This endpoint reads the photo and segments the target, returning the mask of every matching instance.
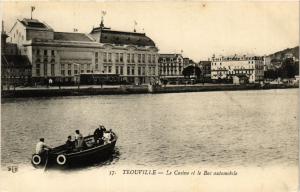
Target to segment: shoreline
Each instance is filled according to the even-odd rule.
[[[229,84],[225,84],[219,85],[187,85],[162,86],[145,85],[135,86],[115,86],[100,88],[102,87],[90,87],[92,86],[82,87],[78,88],[77,86],[61,88],[45,88],[47,87],[39,88],[20,88],[13,90],[1,90],[1,98],[16,98],[39,97],[48,97],[71,96],[77,96],[100,95],[111,95],[134,94],[154,94],[171,93],[194,92],[224,91],[252,90],[282,89],[299,88],[299,85],[292,85],[276,84],[268,85],[260,88],[260,85],[254,84],[237,85]]]

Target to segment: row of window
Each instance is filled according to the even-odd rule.
[[[254,62],[253,61],[249,61],[248,64],[254,64]],[[215,63],[212,63],[212,65],[216,66],[217,65],[216,61]],[[222,63],[220,61],[219,65],[222,66]],[[228,66],[228,63],[225,63],[225,66],[227,64]]]
[[[126,55],[126,59],[127,63],[134,63],[136,62],[136,58],[135,55],[137,55],[137,62],[140,63],[146,63],[146,54],[135,54],[127,53],[128,54],[120,53],[114,53],[114,56],[115,62],[119,62],[123,63],[125,59],[125,55]],[[103,52],[103,62],[112,62],[112,53]],[[155,55],[153,55],[147,54],[147,58],[148,63],[155,63]],[[98,53],[96,54],[95,52],[95,62],[98,63]]]
[[[36,64],[42,63],[41,62],[41,60],[39,58],[36,60]],[[43,63],[48,63],[48,59],[46,58],[44,58]],[[55,63],[55,59],[51,59],[50,62],[51,63]]]
[[[170,58],[170,62],[172,63],[173,61],[176,62],[176,59]],[[163,58],[162,61],[164,63],[166,63],[166,58]],[[178,63],[182,63],[182,60],[180,59],[178,59]]]
[[[72,67],[73,65],[74,67],[74,69],[77,70],[80,68],[80,69],[84,69],[91,70],[91,64],[61,64],[61,69],[65,69],[67,66],[67,69],[71,69]],[[40,68],[41,63],[40,59],[37,59],[36,62],[36,68]],[[48,60],[46,57],[43,62],[43,64],[48,64]],[[55,60],[53,58],[50,62],[51,64],[55,64]],[[95,64],[95,69],[97,70],[99,69],[99,65],[97,64]],[[104,70],[107,72],[111,73],[111,71]],[[151,69],[151,66],[148,67]],[[180,69],[181,71],[181,66]]]
[[[238,70],[236,71],[225,71],[223,72],[219,71],[218,70],[217,75],[225,75],[230,74],[228,75],[232,74],[230,75],[237,74],[251,74],[254,72],[251,70]]]
[[[181,74],[181,71],[175,70],[160,70],[160,74],[167,74],[167,75],[169,74],[174,75],[172,74],[177,75]]]
[[[124,75],[124,66],[116,66],[115,69],[116,74],[123,75]],[[127,75],[135,75],[135,66],[127,66]],[[146,67],[138,67],[137,75],[145,75],[146,73]],[[103,72],[106,73],[112,73],[112,66],[106,66],[105,64]],[[148,70],[148,74],[151,75],[155,75],[155,67],[153,67],[149,66]]]
[[[51,56],[55,56],[55,51],[53,50],[41,50],[37,49],[36,51],[36,55],[40,56],[42,51],[43,51],[43,55],[46,56],[48,55],[48,51],[50,51],[51,55]],[[103,61],[106,62],[112,62],[112,53],[103,52]],[[115,62],[124,62],[124,53],[115,53]],[[146,63],[146,54],[137,54],[137,62],[140,63]],[[135,63],[135,54],[133,54],[127,53],[126,59],[127,57],[127,63]],[[149,63],[155,63],[155,55],[153,55],[147,54],[148,62]],[[98,52],[95,52],[95,63],[98,64]]]
[[[70,76],[72,75],[72,71],[71,66],[69,63],[67,70],[64,65],[65,64],[62,64],[61,69],[61,75],[64,76]],[[116,74],[123,75],[124,75],[124,66],[116,66],[115,70]],[[127,66],[127,75],[135,75],[135,67],[133,66]],[[146,71],[146,67],[138,67],[138,75],[145,75]],[[112,73],[112,66],[104,66],[104,71],[102,72],[108,73]],[[37,64],[36,67],[36,74],[37,76],[41,76],[41,68],[40,64]],[[53,64],[51,64],[50,68],[50,72],[51,76],[55,76],[55,65]],[[48,75],[48,67],[46,63],[43,67],[43,75],[46,76]],[[149,75],[155,75],[155,67],[153,67],[149,66],[149,72],[148,70]],[[74,75],[77,75],[79,71],[79,70],[78,67],[74,67]],[[93,71],[88,68],[86,71],[88,73],[92,72]],[[84,74],[85,70],[81,68],[80,72]]]
[[[247,60],[263,60],[263,57],[241,57],[243,58],[236,57],[230,58],[232,57],[225,57],[221,58],[213,58],[212,61],[232,61]]]
[[[50,72],[51,76],[54,76],[55,74],[55,66],[56,65],[52,64],[50,66]],[[40,71],[41,71],[40,68],[41,68],[40,64],[36,64],[36,74],[37,76],[41,76]],[[43,67],[44,68],[43,73],[44,71],[44,76],[47,76],[48,74],[48,65],[46,64],[44,64]]]
[[[248,61],[248,64],[255,64],[255,61]],[[256,61],[256,63],[261,64],[263,64],[263,61]],[[216,66],[217,64],[217,62],[214,62],[214,63],[211,64],[214,65]],[[220,65],[222,65],[222,62],[220,62]],[[226,62],[225,63],[226,65]]]
[[[214,70],[223,70],[221,69],[225,70],[238,69],[243,69],[247,68],[250,69],[254,69],[254,66],[247,66],[249,67],[245,66],[246,67],[242,66],[244,67],[238,66],[233,66],[235,67],[231,66],[228,66],[228,68],[224,67],[215,67],[211,69]],[[255,66],[255,69],[263,69],[263,66]]]
[[[37,49],[36,51],[36,55],[38,55],[38,56],[42,54],[43,51],[43,55],[45,56],[49,55],[48,54],[49,51],[52,57],[53,56],[55,55],[55,51],[53,50],[41,50]]]
[[[174,66],[171,62],[171,64],[167,63],[169,64],[163,64],[159,66],[164,67],[177,67],[181,68],[183,66],[180,64],[178,65],[174,64]]]

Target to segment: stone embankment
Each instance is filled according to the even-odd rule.
[[[209,85],[185,85],[163,86],[144,85],[138,86],[125,86],[99,87],[95,86],[83,87],[70,87],[60,88],[56,87],[46,88],[47,87],[39,88],[19,88],[8,90],[2,90],[1,93],[2,98],[32,97],[45,97],[68,96],[72,96],[95,95],[103,95],[126,94],[143,94],[150,93],[150,94],[165,93],[193,92],[221,91],[251,90],[275,89],[296,88],[299,86],[295,85],[285,85],[281,84],[269,85],[262,87],[256,84],[239,85],[227,84],[218,85],[214,84]]]

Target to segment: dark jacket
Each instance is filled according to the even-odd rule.
[[[74,149],[75,146],[73,141],[67,140],[65,145],[67,150],[69,151]]]
[[[102,129],[98,128],[94,131],[94,136],[95,140],[98,140],[102,138],[103,136],[104,130],[101,128]]]

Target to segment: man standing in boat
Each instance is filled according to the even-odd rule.
[[[103,144],[103,140],[102,139],[104,132],[105,131],[107,130],[103,127],[105,126],[99,125],[98,129],[97,127],[96,130],[94,132],[94,136],[95,142],[101,144],[99,145]]]
[[[83,137],[79,130],[76,130],[75,133],[75,148],[77,149],[81,149],[83,146]]]

